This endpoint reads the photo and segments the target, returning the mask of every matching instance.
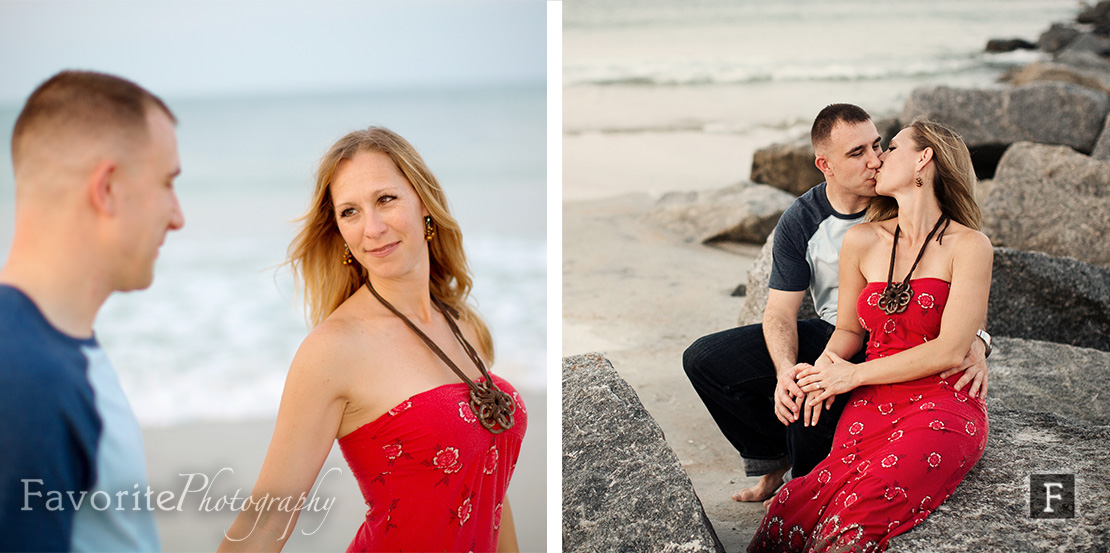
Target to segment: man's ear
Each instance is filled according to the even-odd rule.
[[[97,213],[112,216],[116,214],[118,207],[118,190],[113,183],[116,167],[114,162],[105,160],[97,164],[89,175],[86,185],[91,205]]]
[[[831,175],[832,171],[830,167],[826,156],[822,155],[818,155],[815,159],[815,165],[819,171],[826,175],[826,177]]]

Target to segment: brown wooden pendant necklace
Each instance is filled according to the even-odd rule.
[[[419,328],[375,291],[368,279],[366,285],[370,292],[387,308],[405,322],[407,326],[417,334],[433,352],[467,384],[470,389],[470,407],[483,427],[492,433],[497,434],[511,428],[514,424],[515,403],[510,395],[498,388],[491,378],[482,360],[473,347],[464,337],[454,320],[455,311],[435,297],[431,296],[432,303],[444,316],[457,340],[477,367],[484,378],[483,382],[474,382],[423,332]]]
[[[894,283],[892,280],[894,268],[897,244],[900,233],[900,226],[896,225],[896,229],[893,238],[891,257],[887,283],[878,301],[878,306],[887,316],[905,311],[913,296],[913,290],[910,284],[911,277],[921,259],[928,244],[941,226],[949,220],[946,215],[942,215],[926,238],[909,272],[902,282]]]

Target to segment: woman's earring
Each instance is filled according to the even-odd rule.
[[[349,251],[349,246],[345,244],[344,248],[343,265],[350,266],[355,260],[350,250]]]
[[[425,222],[425,231],[424,236],[426,241],[431,241],[436,234],[436,230],[432,221],[431,216],[425,216],[424,220]]]
[[[916,176],[915,180],[917,188],[918,187],[923,187],[923,182],[919,173]]]

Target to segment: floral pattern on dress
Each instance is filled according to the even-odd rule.
[[[457,472],[462,469],[462,463],[459,458],[459,449],[452,447],[447,447],[438,451],[435,455],[432,460],[433,465],[438,469],[442,470],[444,474],[452,474]]]
[[[498,459],[499,453],[496,444],[492,444],[487,453],[484,469],[484,473],[491,476],[496,469],[498,464]]]
[[[777,497],[789,498],[772,503],[749,547],[749,552],[883,551],[892,537],[905,532],[921,522],[952,494],[969,469],[978,461],[987,442],[988,426],[984,401],[955,391],[935,375],[904,383],[860,387],[852,391],[837,425],[831,454],[811,471],[784,484]],[[868,360],[894,354],[937,337],[949,287],[940,279],[925,278],[913,280],[915,308],[889,316],[877,308],[872,299],[885,283],[868,283],[856,304],[863,325],[888,331],[872,332],[867,347]]]
[[[473,423],[477,421],[477,417],[474,413],[468,401],[458,401],[459,411],[459,415],[462,420],[467,423]]]
[[[389,416],[395,416],[403,412],[412,407],[412,400],[407,400],[394,407],[388,411]]]

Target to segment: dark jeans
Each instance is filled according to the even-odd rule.
[[[701,337],[685,350],[683,357],[684,371],[724,435],[741,454],[747,476],[760,476],[792,464],[793,477],[804,476],[829,454],[838,419],[847,401],[848,393],[837,397],[832,408],[821,413],[817,426],[805,427],[803,415],[787,427],[774,414],[773,396],[777,381],[776,372],[765,342],[761,323],[732,329]],[[835,327],[820,319],[798,320],[798,362],[813,363],[823,350]],[[858,363],[865,359],[862,351],[851,360]]]

